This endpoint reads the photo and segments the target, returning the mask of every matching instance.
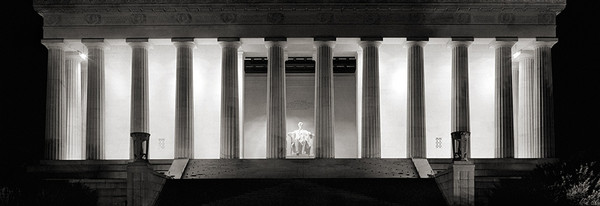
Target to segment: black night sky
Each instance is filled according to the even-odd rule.
[[[31,1],[12,1],[20,4],[15,6],[5,3],[2,28],[3,40],[2,92],[1,97],[2,107],[2,126],[0,136],[2,174],[0,179],[9,179],[23,171],[23,165],[37,162],[42,157],[44,136],[47,51],[40,41],[42,37],[42,18],[33,10]],[[566,9],[557,18],[557,33],[559,41],[552,50],[553,61],[556,137],[559,157],[597,158],[600,152],[593,152],[599,147],[595,140],[600,139],[600,83],[600,76],[596,75],[600,69],[600,35],[596,30],[599,26],[600,1],[592,0],[568,0]]]

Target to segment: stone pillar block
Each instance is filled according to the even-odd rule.
[[[127,205],[132,206],[139,206],[154,205],[163,186],[166,181],[166,177],[156,172],[152,169],[148,163],[144,162],[133,162],[128,164],[127,169]]]
[[[470,206],[474,205],[475,199],[475,175],[474,177],[475,169],[475,165],[468,161],[454,161],[447,170],[436,175],[436,181],[446,200],[449,205],[456,206]]]

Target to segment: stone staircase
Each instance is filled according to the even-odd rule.
[[[84,185],[94,191],[98,198],[97,202],[99,206],[127,206],[127,166],[128,160],[65,160],[59,161],[43,160],[37,165],[30,166],[27,172],[31,177],[56,183],[79,183]],[[165,173],[173,160],[151,160],[150,162],[154,170],[160,173]]]
[[[167,180],[160,195],[157,200],[157,205],[311,205],[446,205],[445,200],[434,179],[428,177],[431,171],[425,159],[418,160],[422,164],[415,164],[415,160],[407,159],[298,159],[276,160],[227,160],[189,160],[182,175],[182,179],[171,179]]]
[[[279,179],[267,178],[265,179],[209,179],[167,180],[162,192],[157,201],[157,205],[176,205],[180,206],[195,205],[284,205],[289,206],[304,205],[447,205],[434,179],[430,178],[325,178],[303,179]]]

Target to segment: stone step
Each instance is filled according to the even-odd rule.
[[[182,206],[191,205],[284,205],[288,206],[299,205],[446,205],[445,200],[434,179],[430,178],[324,178],[298,179],[278,179],[269,178],[265,179],[209,179],[167,180],[162,192],[155,205],[178,205]]]
[[[187,166],[183,175],[183,179],[227,178],[335,178],[419,178],[418,173],[411,159],[268,159],[246,159],[236,160],[220,159],[216,160],[202,159],[195,159],[189,161]]]

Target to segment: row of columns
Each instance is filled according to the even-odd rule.
[[[46,39],[41,42],[48,48],[48,71],[45,152],[45,159],[104,159],[104,51],[108,45],[101,39],[82,39],[82,43],[88,48],[87,68],[81,68],[82,60],[76,52],[65,52],[65,43],[60,39]],[[512,48],[517,38],[498,38],[489,46],[495,50],[495,157],[500,158],[514,157],[516,152],[521,157],[538,158],[554,156],[554,145],[551,64],[550,50],[556,39],[539,38],[533,46],[534,52],[523,51],[519,57],[519,70],[512,69]],[[265,38],[268,55],[267,90],[267,159],[285,158],[286,151],[285,56],[286,38]],[[316,158],[334,158],[333,50],[336,38],[315,38],[316,57],[315,82],[315,152]],[[381,149],[379,81],[379,58],[378,49],[383,38],[361,38],[363,72],[362,77],[361,158],[381,158]],[[193,38],[173,38],[172,42],[177,49],[176,80],[175,158],[193,158],[194,115],[193,88]],[[407,157],[426,158],[426,144],[424,70],[424,48],[429,38],[407,38],[408,71],[407,112]],[[238,60],[239,38],[218,38],[222,51],[221,146],[220,158],[225,159],[239,159],[239,121]],[[130,38],[126,39],[132,50],[131,121],[132,159],[146,159],[142,142],[149,140],[148,51],[150,45],[147,38]],[[452,50],[451,120],[452,132],[459,132],[467,138],[470,131],[468,63],[468,49],[474,38],[452,38],[448,45]]]

